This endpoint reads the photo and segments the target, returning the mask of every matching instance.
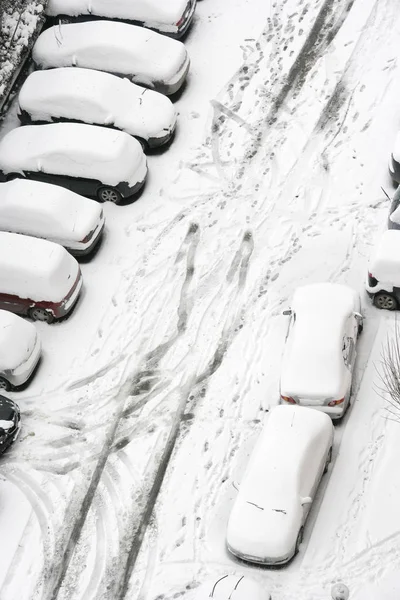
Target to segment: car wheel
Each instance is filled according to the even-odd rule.
[[[97,192],[97,196],[100,202],[111,202],[116,204],[120,203],[122,199],[122,195],[115,188],[111,187],[101,187]]]
[[[396,298],[392,294],[385,292],[378,292],[374,297],[373,302],[376,307],[380,309],[384,309],[392,311],[398,309],[398,304]]]
[[[296,544],[295,554],[297,554],[299,552],[299,548],[303,540],[304,527],[301,527],[297,537]]]
[[[326,474],[328,470],[329,465],[332,459],[332,446],[331,446],[328,453],[324,469],[323,474]]]
[[[0,391],[8,391],[11,389],[11,385],[9,381],[2,377],[0,377]]]
[[[35,307],[29,310],[29,316],[32,320],[36,321],[40,321],[48,323],[50,323],[54,321],[54,315],[49,311],[45,309]]]

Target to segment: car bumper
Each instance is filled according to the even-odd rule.
[[[283,565],[287,563],[294,557],[295,553],[295,547],[289,553],[284,556],[278,557],[273,557],[263,556],[263,557],[246,554],[241,552],[234,549],[228,544],[227,545],[229,552],[241,560],[248,562],[262,565],[267,566],[276,566]]]
[[[81,244],[77,247],[67,247],[68,251],[73,255],[77,257],[84,256],[91,254],[99,243],[101,239],[104,230],[105,222],[104,217],[102,221],[99,225],[94,232],[92,238],[85,244]]]
[[[7,378],[13,387],[19,387],[26,383],[30,378],[35,370],[39,362],[41,354],[41,344],[39,336],[37,336],[35,345],[30,356],[24,363],[20,365],[15,369],[10,372]]]
[[[175,123],[174,125],[168,133],[164,135],[157,137],[151,137],[147,139],[147,143],[149,148],[151,149],[155,149],[160,147],[168,143],[173,137],[175,133],[175,127],[176,129]]]
[[[69,313],[70,313],[74,306],[77,302],[83,285],[83,279],[81,274],[74,291],[69,299],[63,304],[59,308],[54,314],[56,319],[60,319],[64,317]]]
[[[176,93],[182,86],[186,79],[190,66],[190,60],[189,55],[187,55],[185,61],[180,68],[177,74],[167,82],[160,82],[155,85],[155,89],[160,92],[168,96]]]
[[[337,406],[331,407],[324,405],[313,404],[309,404],[304,401],[296,405],[301,406],[314,409],[327,414],[333,419],[331,420],[336,420],[342,418],[347,408],[348,400],[345,400],[343,403]],[[280,404],[284,405],[288,405],[290,404],[281,399]]]

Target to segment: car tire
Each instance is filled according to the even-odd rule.
[[[122,196],[119,191],[112,187],[102,186],[97,192],[97,197],[100,202],[111,202],[115,204],[119,204],[122,200]]]
[[[295,550],[295,554],[297,554],[299,551],[300,546],[303,540],[304,528],[303,526],[302,526],[299,531],[296,542]]]
[[[327,472],[332,459],[332,450],[333,450],[332,446],[331,446],[328,453],[324,469],[323,474],[326,474]]]
[[[9,381],[2,377],[0,377],[0,392],[3,391],[10,391],[12,386],[11,385]]]
[[[40,321],[48,323],[52,323],[54,320],[54,315],[48,310],[36,307],[29,309],[29,316],[32,320],[36,321]]]
[[[373,300],[373,304],[378,308],[392,311],[398,309],[398,303],[395,297],[391,294],[387,292],[379,292],[375,294]]]

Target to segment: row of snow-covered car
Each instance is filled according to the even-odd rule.
[[[289,318],[280,378],[280,405],[272,410],[252,453],[238,491],[228,522],[226,540],[229,551],[240,559],[264,565],[280,565],[286,563],[296,554],[302,541],[305,522],[323,474],[327,471],[332,455],[334,431],[332,422],[343,417],[350,403],[358,337],[364,328],[359,294],[347,286],[329,283],[304,285],[295,291],[290,309],[283,311]],[[400,187],[395,193],[390,206],[387,229],[380,237],[370,256],[366,281],[366,290],[376,308],[392,310],[400,309]],[[388,168],[395,183],[400,184],[400,134]]]
[[[32,57],[36,70],[29,75],[21,88],[18,99],[18,115],[22,125],[5,135],[0,144],[0,297],[0,390],[17,389],[29,380],[40,360],[41,344],[35,326],[20,317],[49,322],[66,317],[77,302],[82,285],[82,274],[75,256],[90,254],[100,241],[105,223],[102,206],[89,198],[117,203],[135,196],[144,185],[148,173],[145,152],[167,144],[174,135],[177,117],[173,103],[167,96],[175,94],[184,84],[191,62],[184,44],[176,39],[185,34],[193,19],[197,0],[170,0],[166,4],[153,0],[108,2],[77,0],[50,0],[47,6],[48,28],[41,33],[33,49]],[[0,454],[14,441],[20,429],[20,410],[11,399],[0,395]]]

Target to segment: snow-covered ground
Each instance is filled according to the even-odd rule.
[[[140,199],[130,206],[105,205],[108,231],[95,259],[82,265],[86,289],[72,317],[59,325],[39,324],[45,354],[35,379],[25,391],[13,395],[22,408],[23,428],[19,442],[1,459],[0,529],[0,596],[1,600],[169,600],[183,597],[206,578],[231,572],[245,572],[271,589],[273,600],[321,600],[329,598],[332,582],[344,581],[356,595],[370,580],[376,583],[400,567],[399,471],[396,458],[400,448],[399,424],[386,418],[385,404],[375,390],[382,345],[393,328],[394,316],[373,309],[363,291],[367,260],[374,238],[384,229],[388,205],[380,186],[391,192],[386,161],[400,124],[398,47],[400,16],[396,0],[282,0],[202,0],[186,43],[193,63],[188,83],[176,105],[179,115],[177,136],[168,151],[149,157],[150,178]],[[300,553],[285,569],[262,569],[239,563],[226,553],[225,540],[226,521],[247,459],[270,407],[277,403],[279,372],[287,321],[282,312],[297,285],[326,280],[350,284],[362,293],[365,328],[359,347],[353,405],[342,424],[336,426],[333,462],[311,511]],[[16,124],[12,114],[2,133]]]

